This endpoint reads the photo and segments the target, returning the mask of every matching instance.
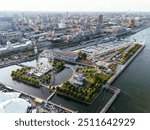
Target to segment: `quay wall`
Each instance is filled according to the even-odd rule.
[[[111,80],[110,78],[107,83],[111,85],[116,79],[125,69],[133,60],[134,59],[137,57],[140,52],[144,49],[145,45],[142,45],[142,47],[129,59],[121,69],[120,71],[116,73],[112,78],[111,76]]]
[[[125,69],[133,60],[135,58],[136,58],[137,55],[143,50],[145,46],[143,45],[133,56],[129,59],[121,69],[121,70],[114,75],[110,80],[109,79],[106,86],[105,84],[105,87],[107,90],[112,92],[113,89],[114,90],[114,94],[111,98],[103,108],[100,112],[100,113],[104,113],[107,112],[107,111],[113,103],[120,93],[120,89],[116,88],[116,90],[111,87],[111,85],[116,79]],[[109,90],[110,88],[111,90]]]

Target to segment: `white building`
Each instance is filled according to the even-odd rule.
[[[59,29],[60,28],[66,28],[66,25],[63,20],[58,24]]]
[[[79,86],[83,85],[83,82],[85,78],[83,75],[84,74],[75,74],[75,76],[74,74],[70,80],[71,83],[77,85],[81,85]]]
[[[32,43],[31,41],[28,41],[24,43],[17,42],[13,44],[12,45],[10,41],[7,41],[7,46],[3,47],[0,48],[0,54],[9,53],[7,52],[16,51],[22,51],[26,49],[30,49],[33,48]]]

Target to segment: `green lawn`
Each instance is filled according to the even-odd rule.
[[[86,81],[92,84],[95,83],[96,79],[94,76],[90,76],[86,78]]]
[[[110,76],[111,75],[109,75],[105,73],[99,73],[98,76],[100,78],[103,80],[108,80]]]
[[[130,50],[126,52],[120,57],[119,62],[120,64],[124,64],[137,52],[141,47],[141,45],[137,44],[135,44]]]
[[[98,70],[95,68],[88,68],[90,69],[86,68],[84,69],[80,69],[76,72],[86,74],[92,74],[96,72]]]

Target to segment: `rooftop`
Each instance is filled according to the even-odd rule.
[[[29,106],[30,108],[31,104],[25,100],[21,98],[19,98],[20,94],[21,93],[15,92],[4,92],[0,91],[0,113],[26,113]]]
[[[71,57],[77,57],[77,53],[69,51],[66,51],[56,50],[52,52],[54,53],[54,55],[68,56]]]

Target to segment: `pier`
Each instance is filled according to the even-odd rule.
[[[104,113],[107,112],[107,111],[109,108],[113,103],[120,93],[121,90],[118,88],[111,86],[111,84],[115,81],[113,80],[117,80],[116,79],[125,69],[133,60],[135,58],[136,58],[137,55],[144,49],[145,45],[142,45],[142,46],[128,61],[124,64],[126,65],[123,65],[119,71],[107,81],[106,85],[104,85],[104,88],[109,91],[113,93],[114,93],[114,94],[104,107],[100,112],[100,113]]]
[[[54,91],[46,100],[48,101],[55,95],[56,91]]]
[[[109,79],[107,83],[110,84],[112,84],[114,81],[125,69],[133,60],[134,59],[135,59],[140,52],[144,49],[145,45],[142,45],[142,46],[130,59],[123,65],[122,66],[118,72],[113,76]]]
[[[111,98],[103,108],[100,112],[100,113],[104,113],[107,112],[107,111],[113,103],[120,93],[120,89],[116,88],[112,86],[108,87],[105,87],[105,89],[115,94],[111,97]]]

